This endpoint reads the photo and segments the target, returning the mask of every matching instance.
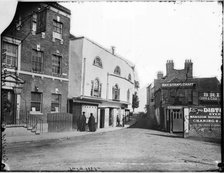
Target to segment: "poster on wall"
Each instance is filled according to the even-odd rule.
[[[97,106],[89,105],[82,105],[82,112],[85,112],[85,114],[87,122],[88,122],[89,116],[90,118],[90,113],[92,113],[95,118],[95,122],[97,122]]]
[[[189,110],[189,122],[192,124],[201,124],[206,125],[204,124],[211,125],[220,126],[221,124],[221,108],[219,107],[191,107]]]
[[[212,92],[206,93],[208,92],[202,92],[200,93],[199,94],[199,100],[201,104],[209,104],[216,105],[220,104],[220,93]]]

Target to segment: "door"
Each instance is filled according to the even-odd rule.
[[[104,123],[105,119],[104,121],[105,117],[105,109],[100,109],[100,128],[104,128]]]
[[[14,93],[13,90],[10,90],[2,89],[2,108],[3,118],[3,122],[7,124],[16,124],[16,98]]]
[[[111,107],[109,110],[109,126],[112,126],[113,124],[113,109]]]
[[[183,122],[184,124],[183,119],[183,113],[182,109],[174,109],[172,110],[173,114],[172,112],[173,116],[173,132],[183,132]]]

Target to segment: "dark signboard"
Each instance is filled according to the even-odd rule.
[[[178,82],[180,83],[162,83],[162,88],[169,88],[184,87],[193,87],[194,85],[194,83],[190,83],[184,82],[186,83],[182,82],[183,83]]]
[[[202,92],[204,93],[199,93],[199,100],[201,101],[205,101],[203,102],[210,101],[208,102],[213,101],[220,101],[220,93],[212,92],[208,93],[206,92]]]
[[[189,110],[189,122],[192,124],[215,124],[220,125],[221,121],[221,108],[219,107],[191,107]]]

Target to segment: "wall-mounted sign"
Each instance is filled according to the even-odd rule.
[[[220,101],[220,93],[211,92],[209,93],[203,92],[205,93],[199,93],[199,100],[204,101]]]
[[[192,124],[221,124],[221,108],[217,107],[191,107],[189,110],[189,122]]]
[[[194,85],[194,83],[162,83],[162,88],[178,87],[193,87]]]

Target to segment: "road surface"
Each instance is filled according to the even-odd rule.
[[[211,171],[218,170],[217,164],[221,159],[221,154],[220,144],[195,140],[186,139],[163,132],[148,129],[138,128],[129,128],[120,130],[114,131],[62,139],[55,139],[40,141],[13,143],[8,144],[6,150],[6,154],[8,158],[7,162],[11,170],[48,171],[46,170],[57,171],[131,171]]]

